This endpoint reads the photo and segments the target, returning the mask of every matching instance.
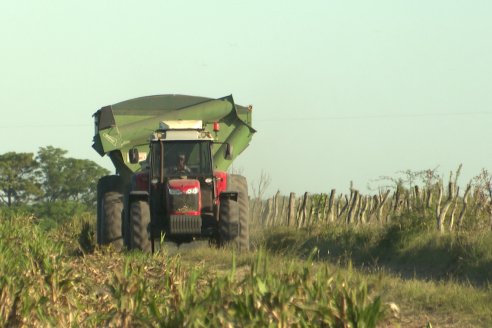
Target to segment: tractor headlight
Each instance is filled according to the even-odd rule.
[[[196,188],[193,188],[186,190],[186,194],[197,194],[198,192],[198,188],[194,187]]]

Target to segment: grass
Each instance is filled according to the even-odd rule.
[[[419,218],[403,217],[396,220],[390,225],[375,225],[349,226],[337,224],[327,224],[315,228],[296,230],[285,228],[278,228],[260,233],[262,242],[268,250],[288,256],[306,257],[315,246],[319,249],[318,258],[333,263],[347,264],[350,260],[356,267],[373,269],[382,267],[388,271],[406,278],[418,278],[426,280],[454,280],[478,286],[488,286],[492,279],[492,233],[488,231],[466,231],[440,234],[431,227],[424,226],[416,227],[411,223]]]
[[[355,267],[356,276],[379,291],[383,302],[394,302],[399,305],[401,312],[401,325],[405,327],[422,327],[429,321],[440,326],[467,327],[488,327],[492,325],[492,287],[490,283],[492,278],[492,233],[488,231],[469,231],[439,234],[425,224],[412,224],[412,221],[421,219],[407,215],[386,226],[371,225],[359,226],[348,226],[333,224],[315,228],[299,230],[284,228],[270,229],[259,236],[268,251],[275,253],[280,257],[290,257],[305,258],[314,247],[318,247],[319,251],[317,257],[320,262],[329,263],[344,273],[350,267]]]
[[[352,280],[338,274],[326,265],[315,264],[313,255],[305,260],[287,259],[279,266],[272,266],[269,255],[263,250],[237,257],[232,249],[217,249],[204,246],[170,254],[166,248],[152,255],[135,252],[115,252],[110,248],[93,248],[93,217],[71,221],[56,229],[48,229],[31,217],[2,218],[0,226],[0,269],[3,274],[0,280],[0,326],[84,326],[93,327],[106,326],[129,327],[141,326],[172,327],[226,327],[233,326],[256,327],[270,326],[291,327],[321,326],[334,327],[375,327],[377,323],[387,318],[388,311],[373,288],[361,281]]]
[[[489,327],[492,322],[492,288],[489,282],[492,256],[492,237],[489,231],[438,234],[425,224],[412,224],[418,217],[403,217],[386,226],[357,226],[333,225],[301,230],[282,228],[252,230],[253,253],[237,256],[231,248],[215,249],[204,243],[194,247],[179,248],[164,245],[157,254],[150,255],[134,252],[115,252],[110,248],[95,248],[94,233],[94,218],[90,216],[76,218],[57,228],[51,228],[28,216],[20,216],[0,219],[0,326],[44,326],[85,327],[108,326],[129,327],[138,326],[167,327],[290,326],[365,327],[385,326],[424,327],[430,322],[436,327]]]

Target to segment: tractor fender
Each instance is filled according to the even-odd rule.
[[[128,197],[128,203],[131,203],[132,201],[139,200],[143,200],[147,201],[149,198],[149,192],[147,191],[141,191],[135,190],[137,191],[130,191]]]

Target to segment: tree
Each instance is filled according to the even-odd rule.
[[[111,173],[90,160],[68,158],[65,163],[66,167],[66,171],[70,173],[66,175],[68,184],[66,189],[67,191],[67,197],[72,200],[81,202],[89,206],[96,204],[97,198],[97,182],[100,177]]]
[[[40,147],[36,159],[39,165],[41,175],[42,179],[43,199],[48,202],[63,198],[65,194],[65,190],[67,185],[65,182],[65,175],[67,175],[64,162],[67,151],[50,146],[46,147]]]
[[[255,199],[263,199],[264,194],[268,188],[271,182],[271,178],[267,173],[262,170],[261,173],[258,184],[255,180],[252,183],[252,187],[253,195]]]
[[[37,170],[37,164],[33,157],[33,153],[22,153],[8,152],[0,156],[0,201],[10,207],[15,203],[24,202],[35,199],[34,197],[41,195],[41,188],[36,176]]]
[[[97,181],[101,176],[109,174],[109,171],[101,167],[92,161],[65,157],[67,151],[50,146],[45,147],[41,147],[36,158],[38,162],[42,180],[42,188],[44,192],[43,199],[48,202],[71,200],[84,203],[89,206],[95,204],[96,196]]]

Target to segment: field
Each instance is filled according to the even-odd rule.
[[[298,326],[357,327],[391,326],[412,327],[486,327],[492,325],[492,291],[489,283],[492,266],[492,235],[488,231],[480,234],[454,233],[441,234],[412,223],[412,217],[405,218],[405,224],[350,226],[335,224],[303,228],[281,227],[266,229],[253,225],[251,238],[253,249],[249,254],[236,254],[232,248],[216,249],[203,242],[177,247],[164,241],[160,250],[152,255],[130,252],[116,252],[109,248],[96,248],[94,240],[95,218],[90,215],[75,218],[54,228],[44,228],[41,221],[25,215],[0,218],[0,326],[113,326],[117,327],[152,326],[171,327]]]

